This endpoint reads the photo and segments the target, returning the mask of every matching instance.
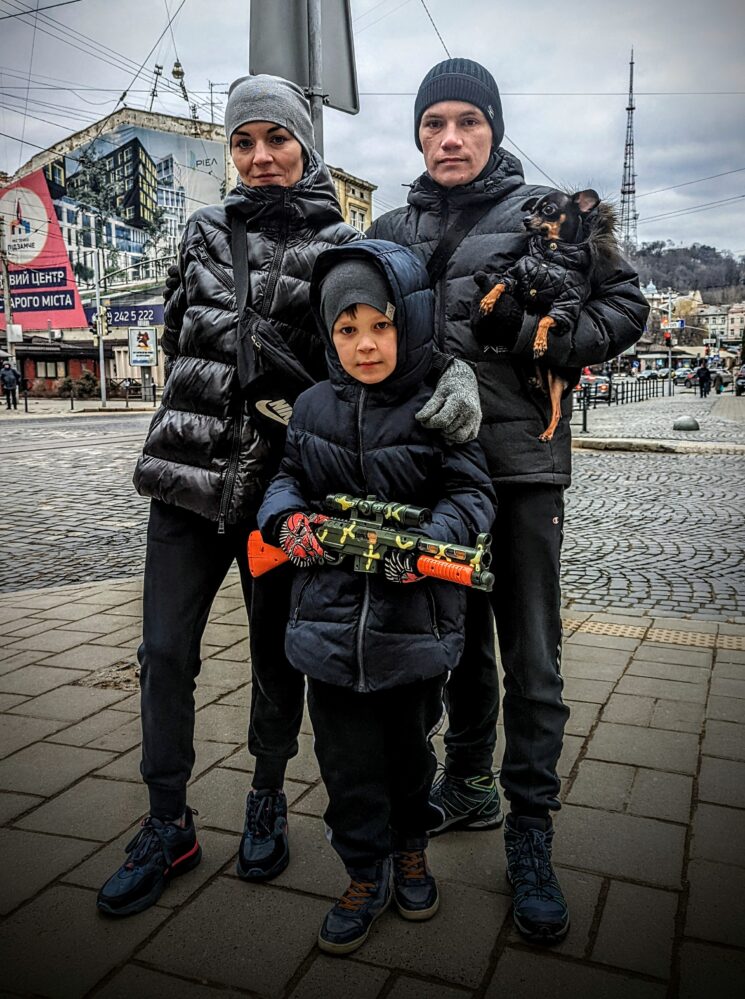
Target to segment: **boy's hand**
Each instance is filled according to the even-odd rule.
[[[313,529],[314,523],[317,527],[320,522],[316,515],[311,515],[312,520],[304,513],[298,512],[290,515],[280,527],[279,536],[280,546],[295,566],[305,568],[320,564],[326,561],[327,554],[315,535]]]
[[[389,581],[403,584],[414,583],[426,577],[416,569],[416,557],[407,552],[391,551],[384,554],[383,561],[384,574]]]
[[[442,374],[430,399],[415,416],[427,429],[440,430],[448,443],[465,443],[476,438],[479,431],[482,417],[477,380],[472,368],[462,360],[453,359]]]
[[[524,315],[524,308],[515,296],[506,291],[499,297],[490,312],[484,313],[481,309],[481,301],[497,282],[484,272],[478,272],[473,276],[478,290],[472,302],[470,318],[472,332],[476,340],[484,346],[501,346],[509,350],[514,347],[522,326]]]

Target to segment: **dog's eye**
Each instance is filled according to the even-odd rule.
[[[553,204],[548,204],[543,207],[542,212],[543,216],[551,217],[556,214],[556,208]]]

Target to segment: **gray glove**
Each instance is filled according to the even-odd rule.
[[[441,430],[444,438],[450,443],[465,443],[476,438],[480,428],[482,416],[477,379],[471,367],[462,360],[453,359],[441,376],[430,399],[415,416],[427,429]]]

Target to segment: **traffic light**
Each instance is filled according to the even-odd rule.
[[[105,336],[109,333],[109,326],[110,314],[108,308],[102,307],[99,314],[100,318],[100,335]]]
[[[710,350],[709,346],[705,346],[704,349],[704,356],[709,356]]]
[[[671,346],[672,339],[672,335],[670,331],[663,331],[663,342],[665,346]]]

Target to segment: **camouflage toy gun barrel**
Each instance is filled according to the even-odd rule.
[[[419,534],[407,532],[404,528],[423,528],[431,519],[431,511],[425,508],[378,500],[373,497],[362,498],[336,493],[326,497],[325,507],[330,511],[339,511],[343,516],[331,516],[314,527],[314,533],[329,556],[328,565],[337,565],[347,556],[353,556],[355,572],[374,573],[381,570],[383,557],[389,552],[406,552],[416,556],[416,569],[423,575],[489,592],[494,585],[494,575],[488,570],[491,560],[491,535],[484,533],[478,535],[474,547],[435,540]],[[249,569],[253,576],[258,576],[289,560],[283,549],[266,544],[257,530],[249,535],[248,546]]]

